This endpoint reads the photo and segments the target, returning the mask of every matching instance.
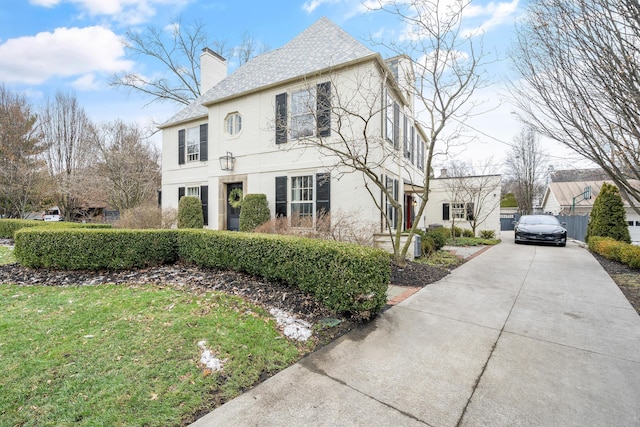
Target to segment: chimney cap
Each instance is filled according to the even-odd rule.
[[[202,50],[202,54],[207,54],[212,55],[220,60],[224,62],[226,62],[226,59],[211,49],[207,47],[204,47]]]

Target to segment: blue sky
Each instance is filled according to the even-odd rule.
[[[364,44],[377,51],[368,41],[371,34],[382,35],[388,40],[401,35],[402,27],[389,15],[379,12],[365,12],[362,0],[260,0],[256,1],[166,0],[13,0],[3,3],[0,13],[0,83],[15,91],[24,93],[35,105],[54,95],[57,90],[74,91],[91,119],[97,122],[116,119],[163,122],[181,107],[167,103],[149,103],[150,99],[108,86],[108,80],[114,72],[133,71],[148,75],[158,71],[140,59],[127,57],[120,40],[127,30],[139,30],[149,25],[164,27],[179,15],[186,24],[197,20],[205,24],[208,37],[213,40],[225,40],[227,47],[237,45],[245,33],[270,49],[280,47],[322,16],[326,16]],[[495,61],[488,71],[495,84],[477,94],[488,109],[497,106],[495,110],[469,122],[470,126],[477,130],[478,141],[465,152],[473,158],[493,157],[499,162],[520,127],[509,103],[499,103],[508,97],[503,84],[509,73],[507,53],[512,37],[515,21],[522,12],[522,0],[474,0],[465,17],[465,29],[483,29],[485,50],[493,52]],[[551,154],[556,154],[556,148],[550,145]]]

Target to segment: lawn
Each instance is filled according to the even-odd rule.
[[[197,294],[169,287],[108,285],[75,287],[55,287],[0,285],[0,377],[3,383],[0,395],[0,424],[11,426],[132,425],[161,426],[184,425],[226,400],[239,394],[262,378],[295,362],[306,351],[280,335],[271,316],[262,309],[238,298],[215,292]],[[222,364],[222,371],[207,369],[201,362],[204,345]]]
[[[16,262],[16,260],[13,254],[13,250],[6,246],[4,246],[0,245],[0,265]]]

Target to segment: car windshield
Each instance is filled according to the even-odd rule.
[[[529,225],[542,225],[540,224],[549,225],[559,225],[559,222],[556,217],[548,215],[538,215],[534,216],[525,216],[521,217],[519,223]]]

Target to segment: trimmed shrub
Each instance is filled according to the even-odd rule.
[[[204,226],[204,220],[201,201],[198,197],[190,196],[184,196],[179,200],[178,215],[178,222],[177,226],[179,229],[186,228],[191,228],[202,229]]]
[[[52,229],[47,226],[18,230],[15,234],[15,257],[21,265],[34,268],[49,268],[75,270],[125,269],[170,263],[177,261],[176,230],[133,230],[69,228],[63,229]]]
[[[619,253],[620,261],[625,264],[632,268],[636,269],[640,268],[640,247],[633,245],[629,244],[625,244],[620,248]]]
[[[485,239],[494,239],[495,237],[495,231],[493,230],[481,230],[480,233],[480,238]]]
[[[9,219],[0,219],[0,238],[13,238],[16,231],[25,228],[37,227],[49,229],[81,228],[86,229],[100,228],[101,229],[113,227],[109,224],[92,224],[68,222],[47,222],[35,220]]]
[[[15,232],[23,228],[42,226],[46,223],[39,221],[33,220],[11,219],[0,219],[0,238],[13,239]]]
[[[586,238],[587,242],[593,236],[610,237],[621,242],[630,243],[631,241],[623,203],[618,188],[612,184],[604,183],[594,203],[590,216]]]
[[[178,245],[180,258],[204,267],[236,270],[263,277],[268,280],[279,281],[309,293],[328,307],[339,312],[350,313],[363,318],[369,318],[382,309],[386,303],[386,292],[390,277],[390,256],[382,250],[345,243],[288,236],[203,230],[181,230],[178,235]]]
[[[463,237],[471,238],[475,237],[473,231],[469,229],[463,229],[462,236]]]
[[[442,249],[446,244],[448,237],[445,236],[449,235],[449,230],[442,228],[435,229],[429,230],[423,233],[423,236],[432,240],[434,247],[434,252]],[[443,229],[446,232],[442,232]]]
[[[246,232],[255,230],[256,228],[269,221],[271,217],[266,195],[264,194],[247,194],[244,198],[240,212],[239,225],[239,229]]]
[[[451,229],[447,227],[443,227],[441,226],[439,227],[430,229],[426,232],[431,233],[436,233],[440,234],[444,237],[445,241],[451,238]]]

